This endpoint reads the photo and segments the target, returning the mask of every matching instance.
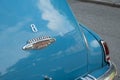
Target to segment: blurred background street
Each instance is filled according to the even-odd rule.
[[[118,73],[118,76],[116,80],[120,80],[120,75],[119,77],[120,73],[120,8],[107,6],[108,5],[103,5],[86,2],[82,2],[78,0],[68,0],[68,2],[69,2],[72,9],[75,15],[79,22],[85,25],[100,35],[108,44],[110,50],[110,54],[112,61],[116,64]],[[120,2],[120,0],[105,0],[108,1]]]
[[[105,1],[117,3],[120,3],[120,0],[97,0],[100,1]]]
[[[93,0],[96,1],[103,1],[116,3],[120,3],[120,0]],[[94,1],[92,0],[82,0],[85,1]]]

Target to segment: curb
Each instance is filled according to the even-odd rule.
[[[107,5],[108,6],[120,8],[120,3],[116,3],[107,1],[95,0],[80,0],[78,1],[87,2],[94,3],[103,5]]]

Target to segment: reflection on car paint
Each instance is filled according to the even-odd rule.
[[[48,21],[47,27],[49,27],[47,28],[56,33],[57,33],[57,34],[62,36],[67,33],[75,29],[71,24],[69,20],[68,21],[67,17],[60,13],[59,10],[56,9],[53,5],[50,0],[39,0],[38,5],[38,9],[39,7],[40,12],[42,12],[41,16],[43,20]]]

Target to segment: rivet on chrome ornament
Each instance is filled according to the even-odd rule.
[[[24,48],[21,49],[26,50],[30,50],[37,49],[41,49],[48,46],[49,45],[56,41],[56,39],[54,38],[52,38],[48,36],[43,36],[45,37],[40,37],[29,40],[28,40],[26,45],[22,47]]]

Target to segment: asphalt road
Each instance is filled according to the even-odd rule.
[[[118,8],[107,6],[97,4],[89,3],[81,2],[78,0],[68,0],[68,2],[69,2],[72,9],[75,15],[79,22],[87,26],[99,34],[108,44],[110,51],[111,61],[112,61],[116,64],[118,73],[118,75],[120,75],[120,8]],[[118,76],[119,77],[115,80],[120,80],[120,76]]]

